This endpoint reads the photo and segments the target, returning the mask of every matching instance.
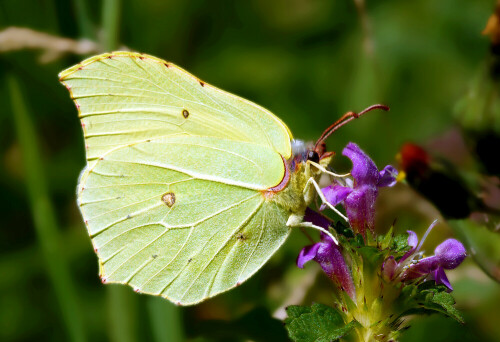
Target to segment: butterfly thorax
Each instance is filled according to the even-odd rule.
[[[307,206],[311,203],[312,199],[317,195],[314,187],[307,187],[308,179],[312,177],[318,182],[321,172],[309,163],[310,155],[314,150],[313,143],[307,143],[301,140],[291,140],[292,151],[292,155],[290,159],[285,162],[286,171],[282,183],[287,182],[285,187],[276,186],[273,190],[278,189],[280,191],[270,191],[266,192],[266,199],[275,202],[295,216],[301,217],[304,213]],[[316,153],[319,160],[313,160],[326,168],[331,160],[333,153],[323,153],[320,159]]]
[[[309,203],[306,203],[304,196],[304,189],[307,183],[306,170],[306,163],[295,164],[295,170],[290,172],[290,178],[285,188],[277,192],[268,192],[266,195],[266,200],[274,202],[291,213],[292,214],[303,214]]]

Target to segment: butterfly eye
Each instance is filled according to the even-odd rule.
[[[313,162],[318,163],[319,161],[319,156],[317,152],[313,151],[309,151],[307,157],[307,159]]]

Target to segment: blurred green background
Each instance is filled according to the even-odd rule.
[[[490,39],[480,34],[495,7],[495,0],[421,0],[409,1],[387,0],[275,0],[230,1],[174,0],[0,0],[0,10],[0,256],[0,341],[184,341],[287,340],[281,324],[269,317],[284,305],[319,300],[329,305],[328,284],[314,264],[302,271],[295,267],[295,257],[308,240],[298,231],[258,274],[238,288],[195,307],[179,308],[160,298],[134,294],[128,286],[102,285],[98,279],[97,261],[76,205],[75,190],[78,174],[85,164],[82,134],[77,113],[66,89],[58,83],[57,73],[93,54],[118,49],[140,51],[171,61],[209,83],[263,105],[284,120],[297,138],[312,140],[345,111],[362,109],[377,102],[391,106],[389,113],[373,113],[339,130],[328,142],[329,148],[339,153],[348,141],[357,142],[380,166],[395,162],[395,156],[404,141],[426,142],[455,126],[455,109],[471,89],[489,54]],[[459,308],[465,313],[466,326],[436,315],[417,319],[402,341],[500,341],[500,287],[469,260],[450,274]],[[422,231],[438,215],[434,209],[415,209],[422,200],[407,194],[404,201],[391,197],[391,190],[384,192],[379,227],[382,231],[397,217],[397,229]],[[436,239],[452,234],[445,226],[436,235]]]

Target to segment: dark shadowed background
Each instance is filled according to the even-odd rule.
[[[238,288],[194,307],[180,308],[163,299],[135,294],[129,287],[100,284],[96,259],[76,205],[75,190],[78,174],[85,164],[83,140],[77,113],[66,89],[58,83],[57,73],[93,54],[120,49],[143,52],[171,61],[209,83],[260,104],[279,116],[299,139],[313,140],[346,110],[358,111],[374,103],[388,104],[392,111],[372,113],[340,129],[327,143],[338,155],[349,140],[357,143],[381,166],[395,162],[400,145],[408,141],[425,144],[452,131],[459,121],[461,107],[483,71],[489,54],[490,38],[480,35],[495,7],[495,0],[483,1],[455,0],[373,0],[336,0],[219,1],[185,0],[0,0],[0,276],[0,341],[184,341],[287,340],[281,324],[269,318],[284,305],[317,302],[332,304],[328,282],[314,264],[301,271],[295,265],[295,257],[308,240],[298,231],[259,273]],[[449,273],[458,307],[465,313],[466,326],[436,315],[417,319],[401,341],[500,341],[500,287],[469,258],[460,268]],[[382,192],[377,229],[384,232],[397,217],[396,230],[414,229],[421,236],[427,225],[440,215],[434,207],[403,185]],[[443,223],[430,238],[429,250],[454,231]],[[340,156],[336,167],[347,171],[350,163]]]

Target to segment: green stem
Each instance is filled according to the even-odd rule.
[[[95,40],[95,34],[91,20],[89,18],[86,2],[85,0],[74,0],[76,16],[80,34],[82,37],[90,39]]]
[[[117,286],[111,285],[108,289],[108,296],[109,312],[111,321],[109,333],[111,340],[119,342],[136,341],[136,324],[135,326],[137,312],[136,305],[136,296],[127,288],[123,286]],[[102,26],[104,33],[103,47],[107,51],[112,51],[117,48],[119,39],[118,39],[121,5],[121,0],[103,0],[102,13]]]
[[[173,342],[181,342],[185,340],[184,336],[182,320],[182,313],[181,308],[176,306],[165,299],[160,297],[149,297],[148,299],[147,306],[150,318],[152,332],[155,341],[160,342],[166,341]]]
[[[106,51],[111,51],[115,50],[118,46],[119,38],[120,15],[121,9],[121,0],[104,0],[102,10],[102,25],[104,32],[104,37],[103,46]]]
[[[27,191],[37,237],[41,248],[49,276],[62,313],[62,317],[72,341],[85,341],[84,327],[76,296],[77,292],[73,285],[67,263],[61,249],[56,219],[43,174],[43,167],[38,148],[38,144],[35,130],[21,93],[17,79],[11,75],[6,78],[10,94],[15,127],[22,154],[22,161],[25,174]]]
[[[106,286],[108,296],[108,312],[110,321],[109,328],[110,340],[116,342],[132,342],[137,340],[137,295],[127,286],[110,284]]]

